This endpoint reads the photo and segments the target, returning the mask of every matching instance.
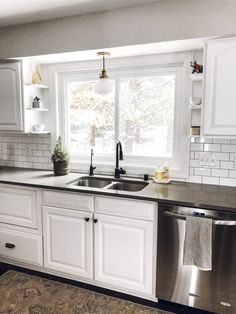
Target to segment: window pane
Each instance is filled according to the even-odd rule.
[[[173,149],[173,135],[174,115],[175,93],[175,75],[157,75],[159,76],[132,77],[120,79],[120,137],[124,145],[125,155],[148,156],[171,157]]]
[[[95,85],[97,81],[76,81],[74,82],[69,82],[67,86],[68,122],[69,144],[70,150],[72,154],[89,153],[91,146],[96,146],[96,153],[109,154],[113,152],[114,148],[114,95],[104,97],[95,93]]]

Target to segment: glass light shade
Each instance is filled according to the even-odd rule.
[[[107,78],[100,78],[98,82],[95,87],[95,92],[102,95],[107,95],[112,92],[113,92],[113,83]]]

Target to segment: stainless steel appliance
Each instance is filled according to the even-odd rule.
[[[159,205],[158,232],[158,250],[157,273],[157,298],[170,301],[185,305],[218,313],[236,313],[236,213],[221,211],[182,207],[162,204]],[[212,271],[203,271],[194,266],[183,266],[183,249],[185,233],[186,218],[188,215],[213,218],[212,261]]]

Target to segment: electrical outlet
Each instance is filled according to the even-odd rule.
[[[199,155],[199,166],[208,168],[209,166],[209,168],[214,167],[216,163],[216,159],[215,155],[210,152],[205,152],[200,154]]]

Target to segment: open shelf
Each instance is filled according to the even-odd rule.
[[[190,79],[193,81],[202,81],[203,79],[203,74],[201,73],[197,74],[192,74],[190,75]]]
[[[47,112],[50,110],[46,108],[26,108],[26,110],[38,111],[42,111]]]
[[[33,87],[43,89],[48,89],[50,88],[46,85],[40,84],[25,84],[25,86]]]
[[[33,131],[29,131],[31,132],[27,132],[26,134],[33,135],[39,135],[46,134],[50,134],[50,131],[39,131],[41,132]]]
[[[201,105],[189,105],[189,108],[192,110],[201,110],[202,106],[201,108]]]

